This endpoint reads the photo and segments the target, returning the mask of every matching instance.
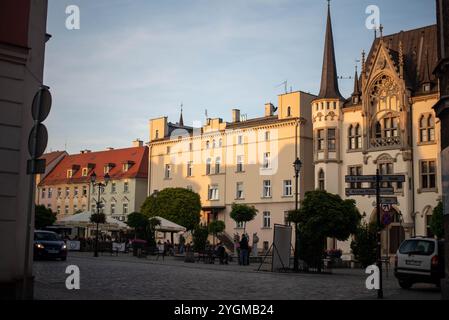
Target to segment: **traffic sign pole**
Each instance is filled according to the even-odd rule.
[[[380,205],[380,178],[379,169],[377,169],[376,174],[376,207],[377,215],[376,213],[377,219],[377,265],[379,269],[379,280],[378,299],[382,299],[383,298],[383,294],[382,271],[381,248],[381,228]]]

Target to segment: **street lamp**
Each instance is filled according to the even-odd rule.
[[[98,187],[98,200],[93,199],[96,203],[97,212],[97,216],[99,216],[101,207],[101,194],[104,190],[104,189],[110,181],[110,177],[108,173],[104,176],[104,182],[96,182],[96,180],[97,176],[96,176],[95,172],[93,172],[90,177],[90,181],[92,185],[93,188]],[[94,257],[98,257],[98,247],[99,225],[99,221],[97,218],[96,225],[96,233],[95,246]]]
[[[293,165],[295,172],[295,208],[296,214],[297,214],[299,203],[299,190],[298,186],[299,178],[299,174],[301,169],[302,163],[298,157],[297,157],[293,164]],[[300,243],[299,234],[299,227],[298,222],[295,222],[295,241],[294,262],[294,271],[298,271],[299,267],[299,241]]]

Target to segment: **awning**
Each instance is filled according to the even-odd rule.
[[[186,228],[175,223],[171,221],[161,217],[157,216],[153,217],[150,218],[154,218],[160,221],[160,225],[156,226],[156,231],[163,232],[175,232],[173,233],[181,232],[185,232],[186,230]]]
[[[93,227],[97,225],[89,220],[92,214],[93,213],[87,212],[76,214],[62,218],[55,223],[55,225],[69,226],[76,227]],[[129,229],[128,225],[109,216],[106,216],[106,224],[99,224],[99,229],[104,230],[114,230]]]

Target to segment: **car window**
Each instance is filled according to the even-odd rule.
[[[56,234],[52,233],[36,232],[34,235],[34,239],[40,241],[58,241],[60,240]]]
[[[402,254],[407,254],[426,255],[432,255],[435,249],[435,243],[431,241],[421,240],[405,240],[401,246],[400,245],[399,252]]]

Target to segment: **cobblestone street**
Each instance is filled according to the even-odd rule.
[[[285,299],[376,299],[376,292],[367,290],[365,286],[366,275],[363,270],[339,269],[333,270],[333,274],[281,274],[256,271],[258,265],[254,264],[246,267],[239,266],[234,263],[227,265],[196,263],[189,264],[171,257],[164,260],[154,258],[140,259],[128,255],[114,256],[105,255],[95,259],[91,253],[70,253],[67,262],[53,261],[38,261],[34,262],[35,278],[35,298],[39,300],[52,299],[115,299],[119,300],[130,299],[184,299],[188,300],[205,299],[223,299],[227,300],[244,299],[268,300]],[[410,290],[404,290],[399,287],[390,269],[388,277],[384,276],[384,294],[386,299],[440,299],[440,292],[433,285],[416,285]],[[68,265],[77,265],[80,269],[80,290],[67,290],[65,286],[66,277],[65,270]]]

